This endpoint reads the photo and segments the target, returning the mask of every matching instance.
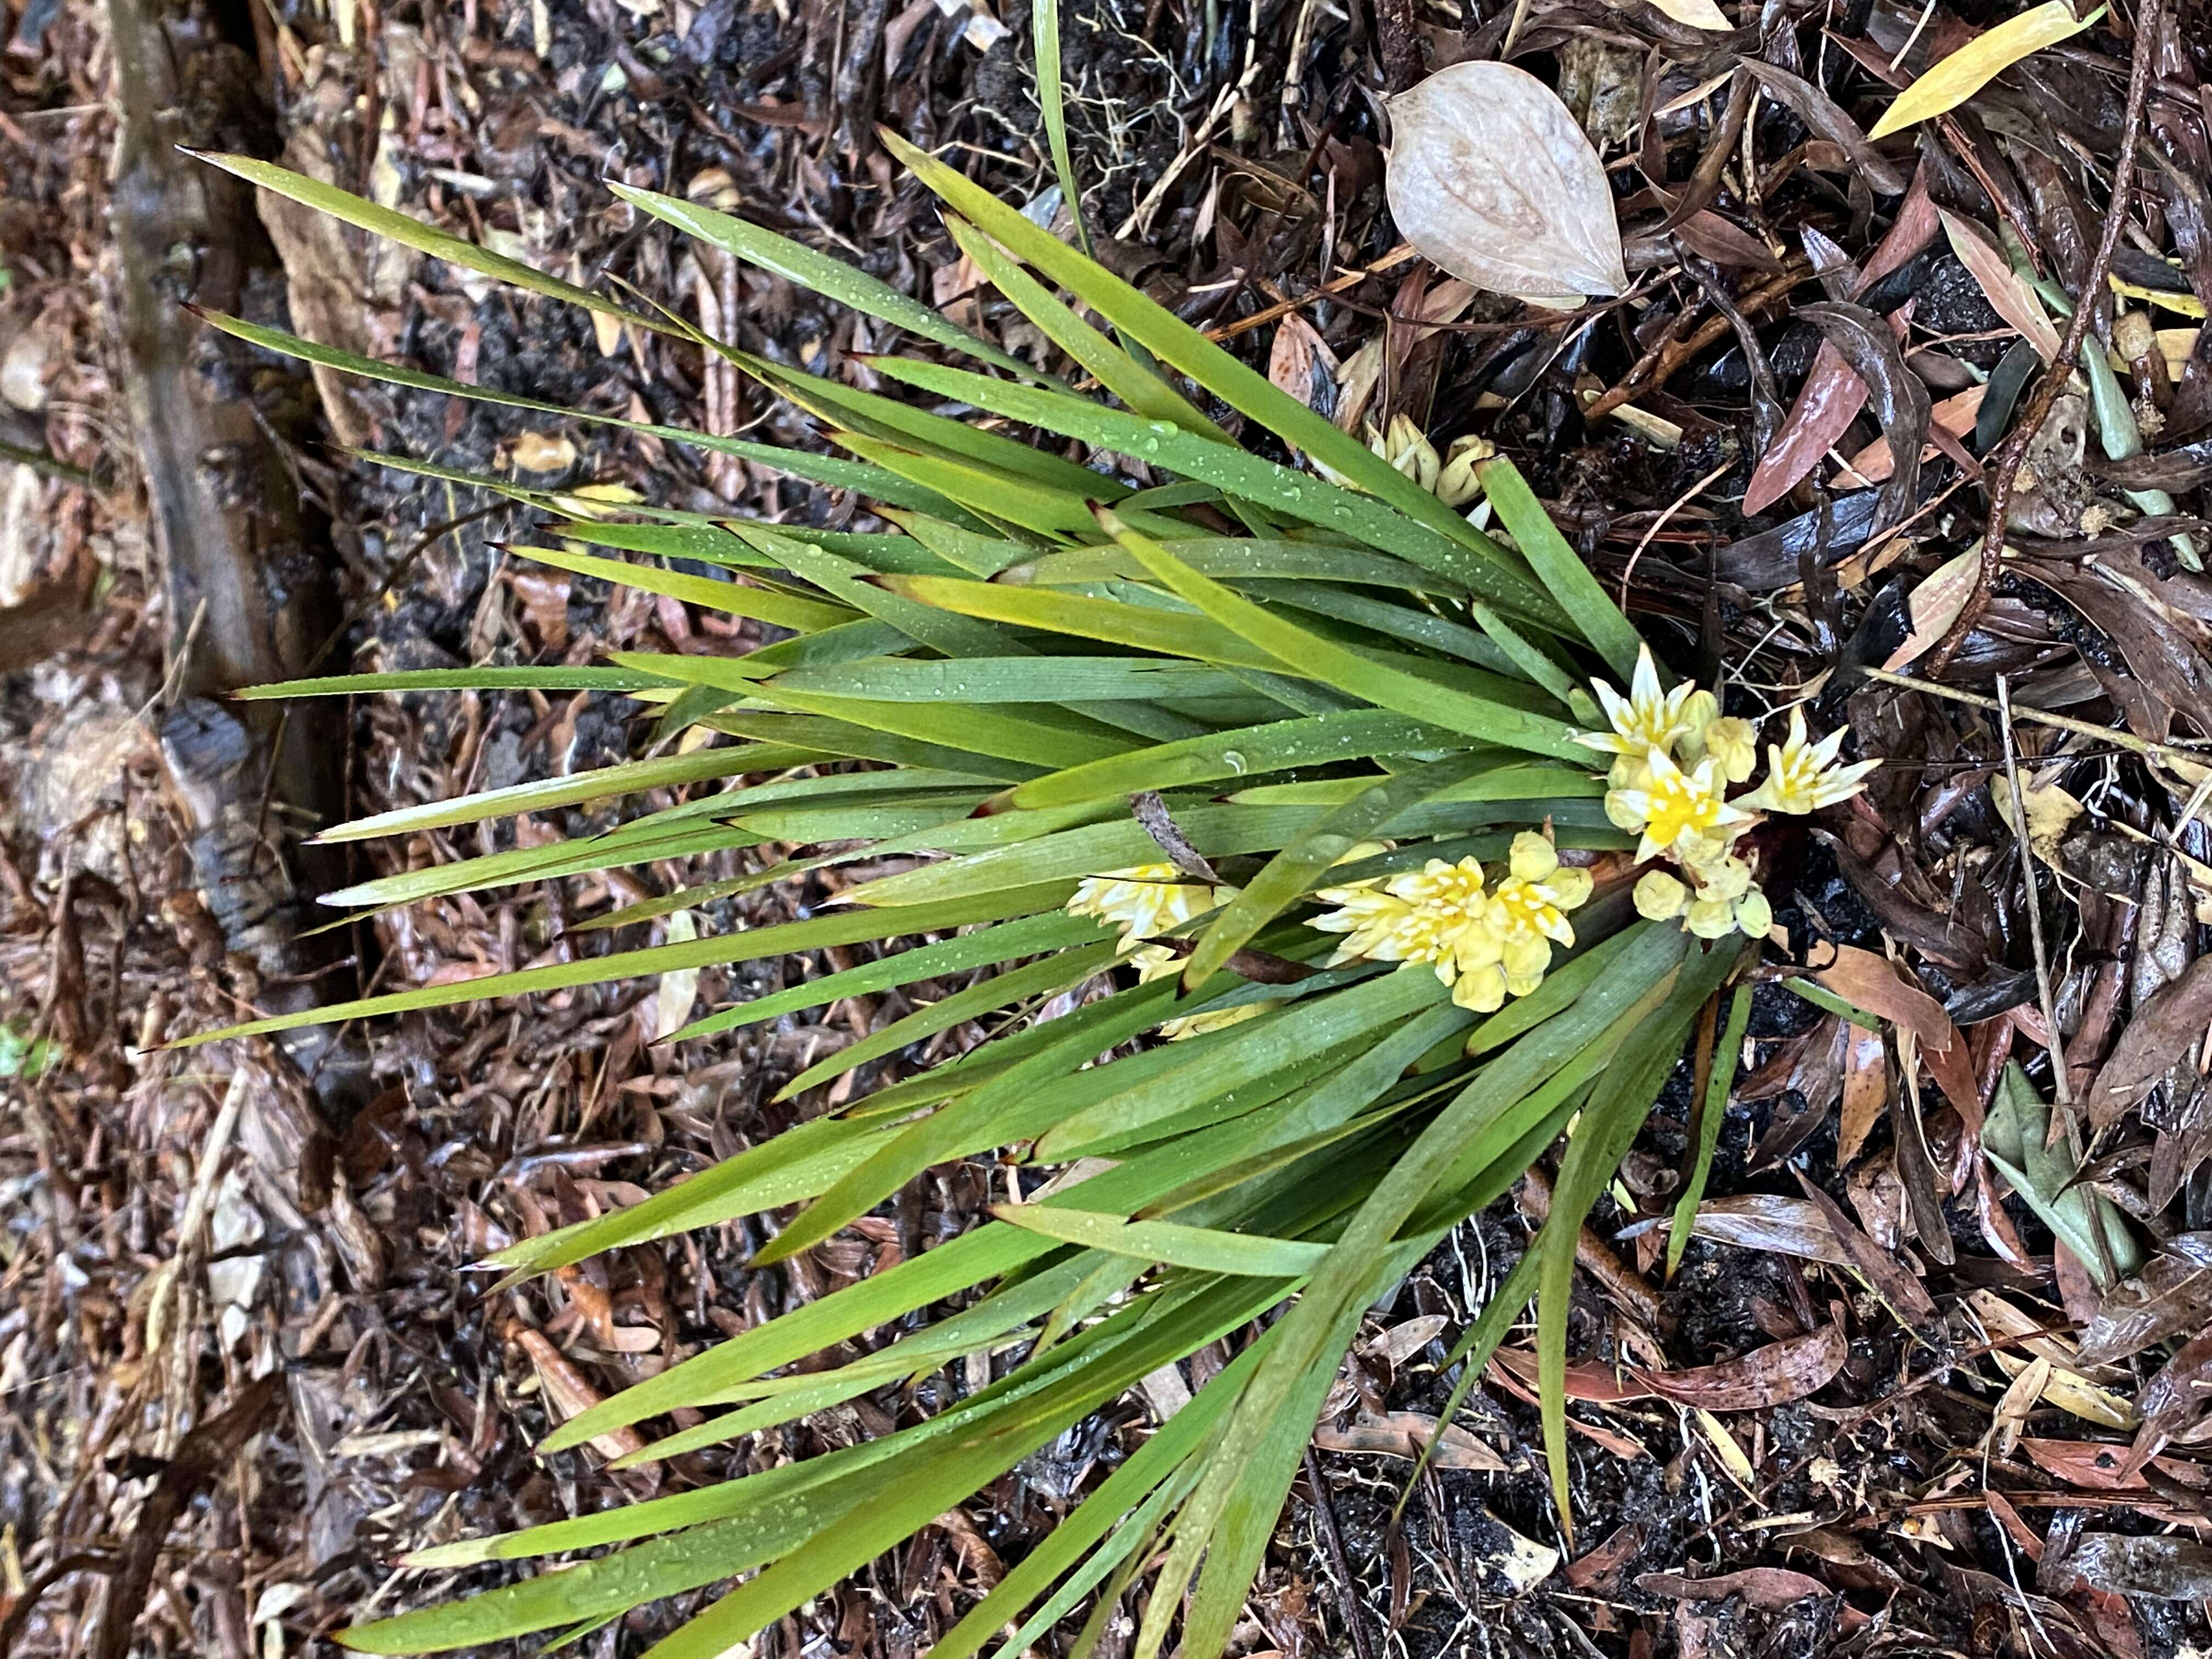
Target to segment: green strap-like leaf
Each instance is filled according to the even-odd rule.
[[[971,372],[902,359],[879,359],[876,364],[883,372],[939,396],[948,397],[1206,482],[1235,496],[1448,573],[1497,604],[1540,622],[1565,627],[1566,617],[1535,586],[1503,561],[1474,560],[1443,535],[1385,502],[1176,427],[1061,392],[994,380]],[[972,507],[973,497],[947,490]]]
[[[1449,572],[1474,582],[1482,573],[1512,566],[1498,545],[1366,447],[1135,289],[1051,236],[956,170],[886,130],[878,129],[885,144],[926,185],[1016,257],[1038,268],[1102,315],[1118,330],[1322,465],[1467,550],[1468,556]]]
[[[1086,256],[1094,252],[1068,142],[1063,96],[1059,0],[1033,0],[1032,31],[1038,100],[1042,118],[1063,200],[1073,226],[1079,247]]]
[[[1379,832],[1407,809],[1440,793],[1496,761],[1479,751],[1462,751],[1371,786],[1319,821],[1278,853],[1237,895],[1201,935],[1182,972],[1186,988],[1194,988],[1222,969],[1260,930],[1306,892],[1319,876],[1344,860],[1357,843]]]
[[[1626,684],[1634,669],[1643,641],[1633,627],[1560,533],[1512,462],[1501,456],[1477,464],[1477,477],[1504,527],[1509,532],[1553,599]]]
[[[675,427],[637,422],[470,385],[360,356],[220,313],[204,311],[202,319],[218,330],[269,350],[370,380],[619,428],[716,453],[734,455],[750,463],[834,488],[847,489],[878,501],[984,528],[984,525],[945,496],[882,469],[860,463]]]
[[[1229,443],[1228,436],[1152,372],[1081,319],[989,239],[957,215],[947,214],[945,224],[963,252],[999,291],[1107,391],[1146,420],[1166,420],[1186,430]],[[1036,0],[1041,10],[1057,0]]]
[[[1162,792],[1220,780],[1385,755],[1446,747],[1455,740],[1443,729],[1387,711],[1360,709],[1249,726],[1149,748],[1054,774],[1017,787],[1003,798],[1014,807],[1044,807],[1149,791]]]
[[[556,549],[514,545],[508,550],[535,562],[706,608],[801,632],[832,627],[852,621],[854,614],[841,607],[791,597],[763,587]]]
[[[681,1042],[713,1035],[854,997],[1011,960],[1095,941],[1098,928],[1089,918],[1046,914],[901,951],[762,997],[704,1018],[677,1032],[669,1041]]]
[[[1142,561],[1158,580],[1218,623],[1264,650],[1289,672],[1310,675],[1372,703],[1490,742],[1564,758],[1586,758],[1588,751],[1576,742],[1574,729],[1558,720],[1472,696],[1399,668],[1377,663],[1285,621],[1179,562],[1164,545],[1127,527],[1102,507],[1101,523]]]
[[[1542,1256],[1538,1281],[1539,1397],[1553,1496],[1563,1528],[1573,1535],[1566,1432],[1566,1336],[1579,1233],[1586,1217],[1632,1144],[1665,1079],[1680,1057],[1686,1036],[1699,1009],[1744,954],[1740,939],[1733,947],[1725,942],[1690,953],[1664,1006],[1632,1034],[1591,1094],[1561,1161],[1547,1222],[1531,1251]]]
[[[1072,888],[1062,882],[1021,891],[1003,891],[940,904],[908,906],[891,911],[839,912],[726,936],[713,937],[407,990],[302,1010],[179,1039],[168,1046],[183,1048],[274,1031],[562,989],[611,981],[738,963],[837,945],[848,945],[1024,915],[1059,906]]]
[[[992,1206],[992,1214],[1016,1227],[1063,1242],[1172,1267],[1227,1274],[1297,1279],[1311,1270],[1328,1253],[1327,1244],[1253,1236],[1155,1221],[1126,1221],[1119,1217],[1079,1210],[1003,1203]]]
[[[741,744],[635,762],[396,809],[349,822],[323,831],[314,839],[323,842],[351,842],[443,828],[529,812],[550,811],[592,801],[811,764],[823,757],[819,751],[774,744]]]
[[[398,671],[314,678],[246,687],[231,694],[244,701],[270,701],[306,696],[343,696],[426,691],[537,690],[562,691],[592,690],[630,692],[672,685],[666,678],[622,668],[550,666],[495,666]]]
[[[1091,946],[1060,951],[1021,968],[1004,970],[912,1012],[803,1071],[777,1091],[776,1100],[790,1099],[872,1060],[939,1032],[1032,998],[1048,996],[1073,988],[1111,966],[1118,951],[1118,942],[1109,939]]]
[[[1714,1048],[1705,1091],[1698,1104],[1698,1137],[1692,1166],[1674,1211],[1665,1264],[1665,1277],[1671,1281],[1691,1237],[1693,1223],[1709,1177],[1752,1009],[1753,987],[1747,982],[1735,991],[1724,1029]]]
[[[558,279],[520,261],[504,257],[392,209],[388,209],[335,186],[268,162],[239,155],[187,150],[198,158],[252,184],[383,238],[525,290],[602,313],[656,332],[669,331],[657,319],[622,307],[605,297]]]
[[[634,207],[695,237],[807,289],[923,337],[1025,377],[1036,374],[1031,367],[953,324],[929,307],[862,270],[776,233],[675,197],[611,180],[608,187]]]

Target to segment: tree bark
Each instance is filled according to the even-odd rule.
[[[276,264],[246,185],[179,152],[179,146],[268,149],[275,132],[253,61],[210,8],[193,0],[108,0],[122,118],[110,209],[118,269],[112,303],[127,363],[128,404],[166,583],[168,663],[158,737],[175,795],[192,829],[194,878],[262,1012],[287,1012],[351,990],[349,974],[332,972],[343,936],[300,937],[309,910],[302,883],[325,884],[318,851],[298,846],[300,833],[335,822],[343,813],[343,748],[337,703],[241,704],[220,701],[227,692],[301,675],[339,617],[326,547],[313,544],[296,480],[252,400],[258,368],[249,348],[204,326],[185,306],[239,312],[256,273]],[[333,1118],[357,1105],[367,1075],[322,1030],[286,1043]],[[232,20],[251,41],[248,14]]]

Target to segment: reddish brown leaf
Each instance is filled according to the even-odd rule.
[[[2188,1233],[2174,1236],[2139,1273],[2106,1297],[2095,1317],[2086,1324],[2077,1348],[2080,1362],[2090,1365],[2109,1364],[2128,1357],[2179,1333],[2202,1328],[2212,1310],[2212,1233]]]
[[[1838,1166],[1850,1164],[1856,1158],[1887,1104],[1887,1078],[1885,1042],[1882,1035],[1852,1024],[1848,1030],[1837,1159]]]
[[[1567,1367],[1565,1390],[1567,1399],[1589,1403],[1613,1403],[1650,1398],[1654,1389],[1642,1385],[1644,1374],[1635,1373],[1637,1382],[1625,1381],[1604,1365],[1580,1364]],[[1538,1360],[1534,1352],[1501,1346],[1493,1357],[1493,1363],[1522,1382],[1534,1385],[1538,1376]]]
[[[1794,488],[1843,436],[1866,403],[1867,386],[1835,348],[1824,341],[1780,431],[1757,462],[1741,507],[1747,515],[1763,512]]]
[[[2129,1447],[2102,1442],[2028,1438],[2021,1440],[2018,1449],[2047,1474],[2073,1487],[2089,1492],[2147,1492],[2141,1477],[2126,1473]],[[2201,1464],[2163,1457],[2151,1460],[2157,1470],[2182,1484],[2202,1491],[2212,1480],[2212,1472]]]
[[[1858,288],[1861,295],[1889,274],[1903,267],[1932,241],[1940,230],[1939,211],[1929,194],[1927,167],[1917,168],[1888,232],[1865,262]]]
[[[1841,1327],[1831,1324],[1808,1334],[1773,1343],[1731,1361],[1678,1371],[1636,1370],[1633,1375],[1658,1395],[1681,1404],[1716,1412],[1758,1410],[1801,1399],[1818,1391],[1836,1376],[1847,1358],[1848,1345]]]
[[[1942,1005],[1917,986],[1907,984],[1887,958],[1855,947],[1838,946],[1834,961],[1814,975],[1818,981],[1857,1007],[1911,1031],[1918,1041],[1920,1054],[1948,1097],[1972,1127],[1978,1129],[1981,1116],[1980,1097],[1966,1045]]]

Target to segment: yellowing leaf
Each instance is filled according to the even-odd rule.
[[[1577,122],[1553,91],[1528,72],[1497,61],[1449,65],[1390,101],[1395,137],[1386,182],[1389,205],[1399,229],[1424,257],[1466,282],[1498,292],[1522,297],[1618,294],[1628,285],[1612,196],[1601,161]]]
[[[1979,550],[1971,550],[1951,559],[1922,580],[1908,598],[1911,632],[1883,664],[1887,672],[1894,672],[1936,646],[1955,622],[1977,582],[1979,563]]]
[[[2112,1429],[2130,1429],[2140,1420],[2134,1407],[2118,1395],[2063,1366],[2053,1365],[2040,1395],[2045,1401],[2084,1420]],[[2029,1368],[2030,1362],[2024,1361],[2001,1351],[1993,1357],[2008,1377],[2016,1377]]]
[[[2115,294],[2187,316],[2202,319],[2207,315],[2206,306],[2191,293],[2151,288],[2127,282],[2117,276],[2108,276],[2108,283]]]
[[[1874,141],[1943,113],[1963,103],[1997,75],[2035,52],[2084,31],[2103,15],[2103,6],[2077,21],[2065,0],[2049,0],[1993,27],[1933,65],[1900,94],[1868,136]]]
[[[2040,776],[2031,776],[2022,783],[2022,802],[2026,810],[2027,839],[2035,854],[2054,868],[2058,868],[2058,848],[2076,818],[2085,811],[2084,804],[2059,785],[2056,779],[2063,768],[2053,767]],[[1994,805],[2008,826],[2013,826],[2012,794],[2002,778],[1990,791]]]

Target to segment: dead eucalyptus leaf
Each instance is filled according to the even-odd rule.
[[[1485,61],[1451,64],[1390,101],[1395,137],[1387,175],[1388,199],[1398,228],[1425,258],[1455,277],[1494,291],[1522,297],[1619,294],[1628,286],[1613,198],[1600,158],[1564,103],[1541,81],[1509,64]]]

